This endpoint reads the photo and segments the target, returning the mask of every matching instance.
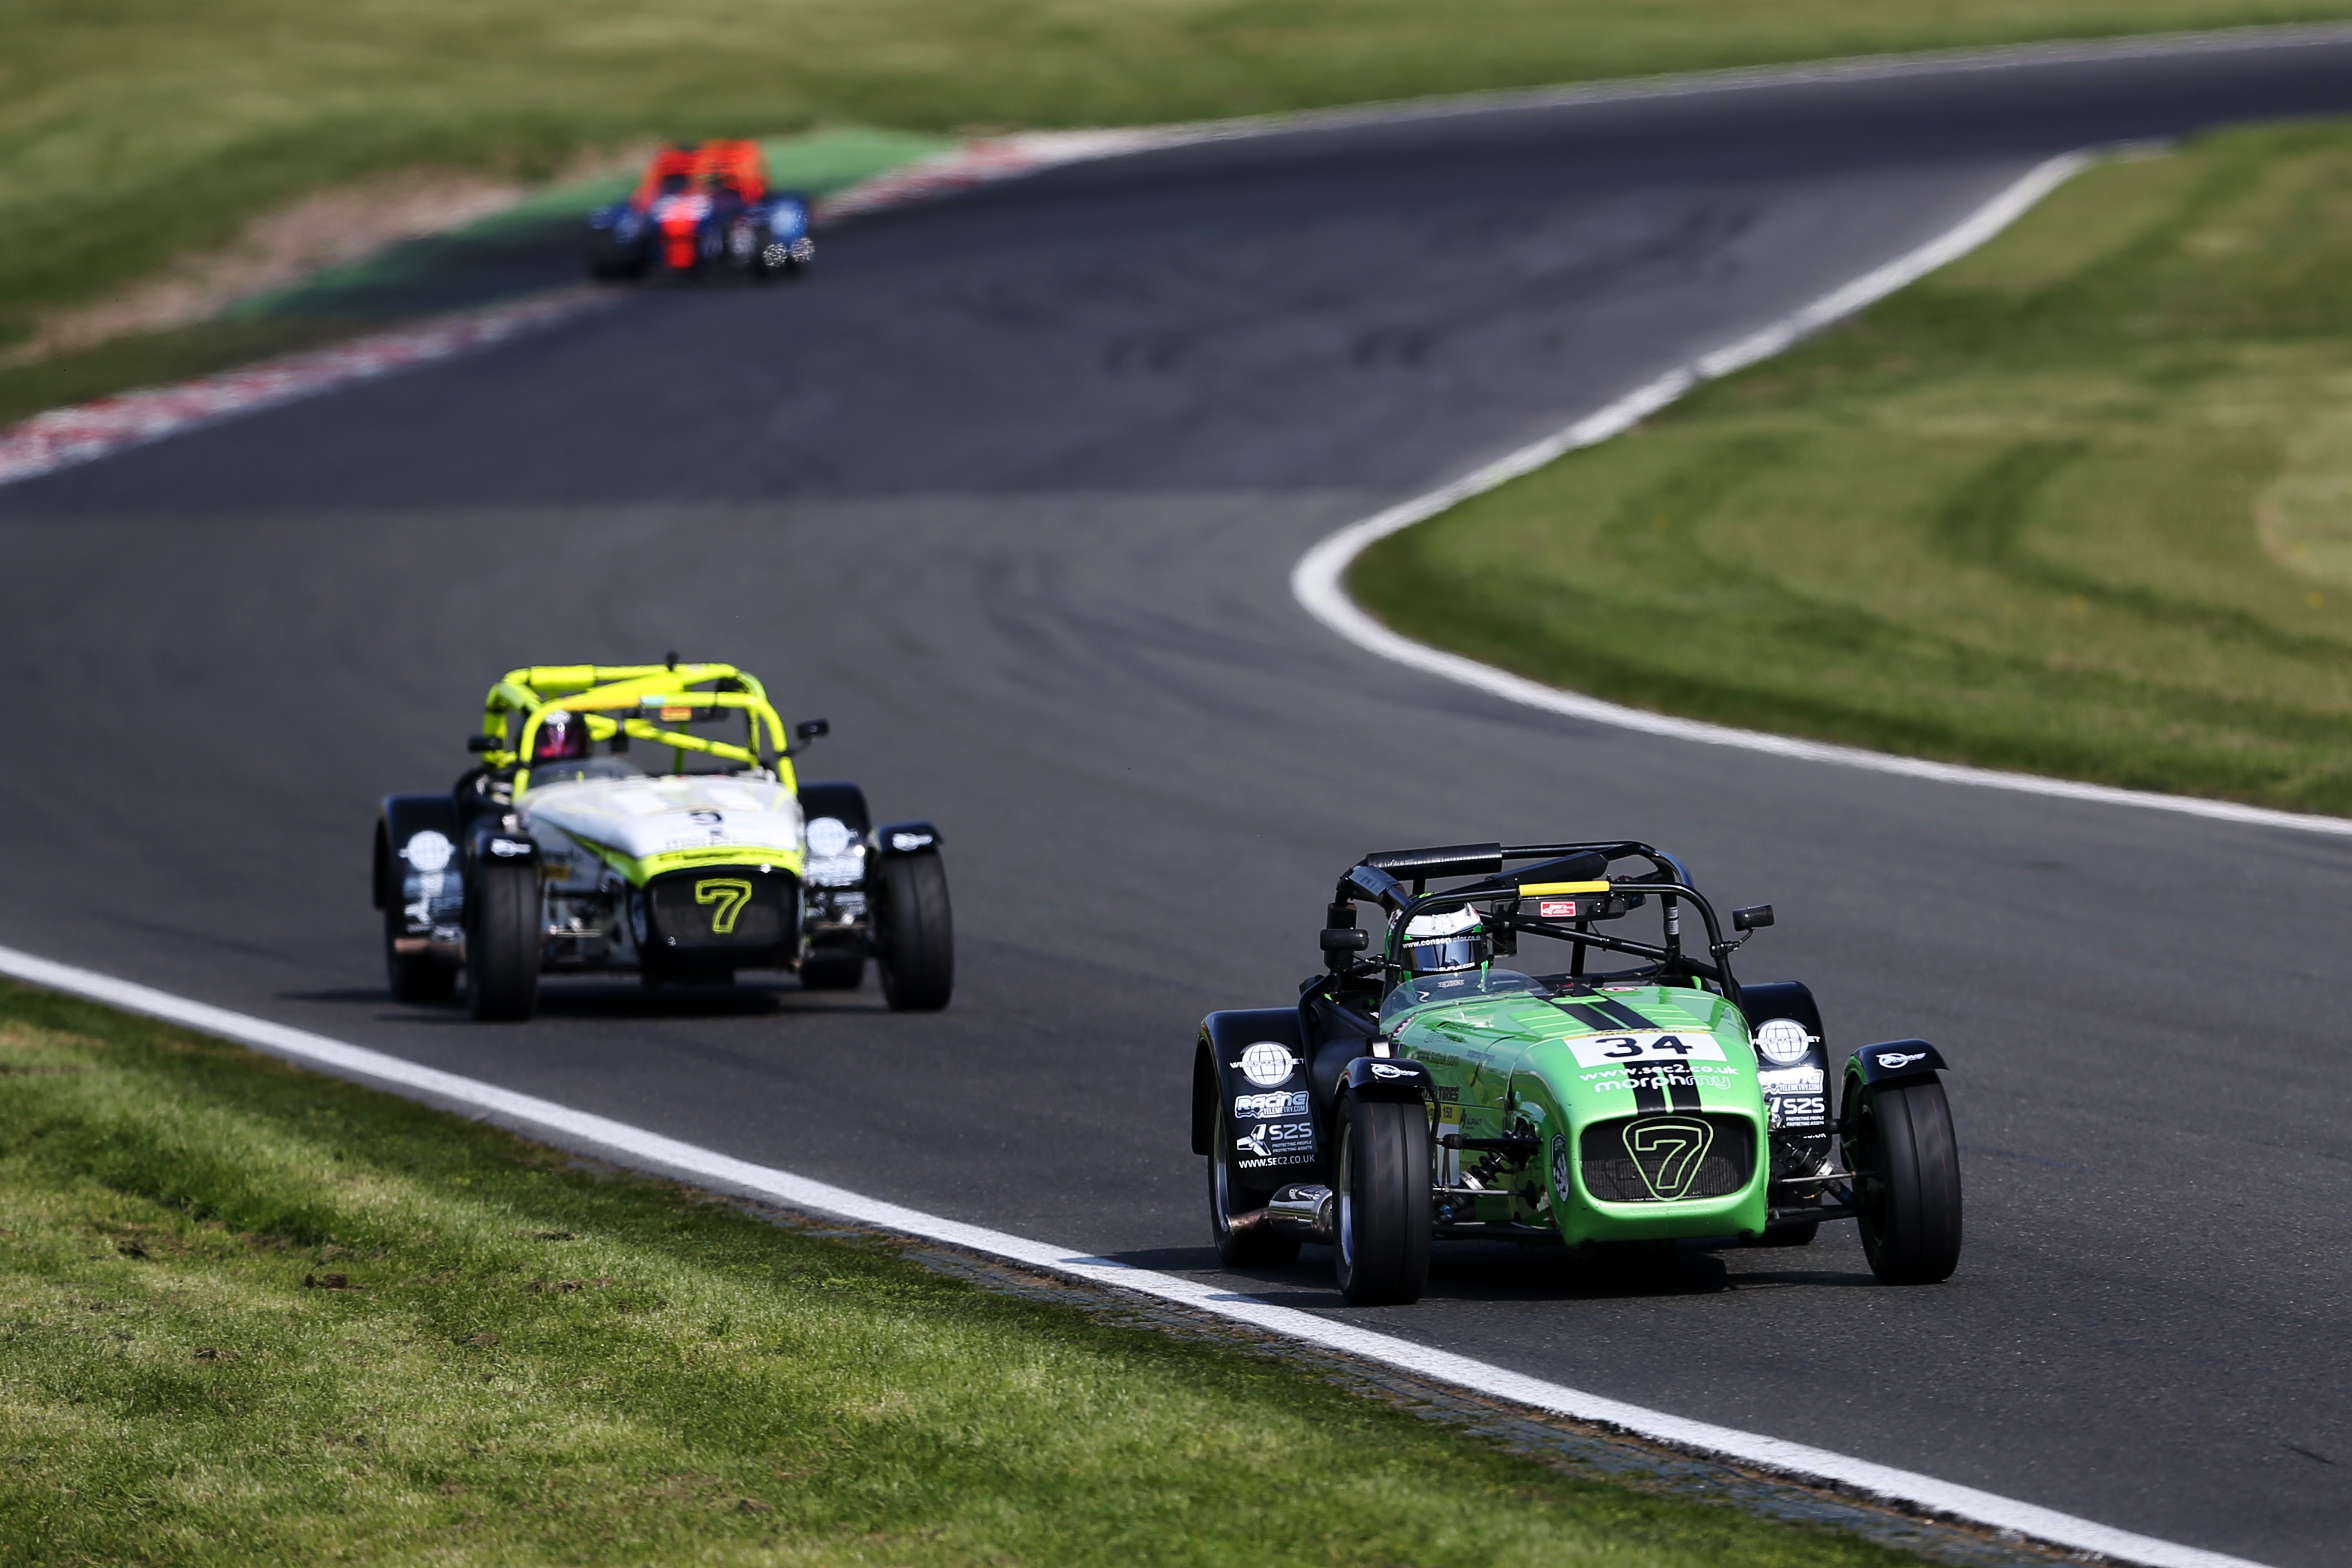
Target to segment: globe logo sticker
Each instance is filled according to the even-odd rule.
[[[1297,1059],[1287,1048],[1278,1043],[1263,1041],[1251,1044],[1244,1049],[1238,1066],[1249,1082],[1259,1088],[1274,1088],[1288,1081],[1295,1070]]]

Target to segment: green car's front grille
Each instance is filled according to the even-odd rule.
[[[1645,1203],[1726,1197],[1747,1186],[1756,1167],[1754,1127],[1748,1119],[1735,1115],[1677,1111],[1598,1122],[1584,1128],[1580,1143],[1580,1175],[1588,1194],[1599,1202]]]

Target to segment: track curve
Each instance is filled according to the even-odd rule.
[[[1879,1289],[1843,1236],[1806,1252],[1693,1252],[1663,1281],[1472,1249],[1447,1256],[1423,1307],[1353,1314],[1314,1267],[1236,1285],[1636,1403],[1846,1451],[2168,1538],[2294,1565],[2338,1562],[2352,1522],[2348,1326],[2337,1276],[2351,1236],[2341,981],[2324,914],[2352,895],[2352,846],[2283,832],[1822,769],[1534,714],[1360,656],[1297,614],[1285,574],[1321,534],[1538,436],[1935,234],[2049,153],[2263,115],[2352,110],[2352,44],[2305,44],[1736,86],[1674,97],[1469,110],[1166,150],[1054,173],[843,227],[805,289],[668,291],[494,352],[257,416],[0,492],[8,732],[54,747],[0,773],[0,942],[387,1050],[936,1212],[1182,1271],[1213,1273],[1181,1113],[1198,1014],[1285,996],[1315,959],[1310,927],[1337,868],[1389,842],[1624,833],[1675,845],[1707,887],[1783,912],[1746,966],[1810,979],[1840,1045],[1921,1032],[1947,1047],[1970,1186],[1970,1250],[1947,1288]],[[649,1002],[623,986],[557,985],[532,1026],[487,1029],[383,995],[360,851],[376,794],[442,782],[484,672],[538,658],[635,659],[670,646],[743,660],[838,736],[810,771],[861,778],[884,813],[933,816],[946,829],[965,947],[961,997],[938,1020],[785,987]]]

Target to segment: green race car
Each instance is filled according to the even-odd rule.
[[[1286,1267],[1307,1240],[1332,1247],[1341,1292],[1351,1304],[1412,1302],[1423,1291],[1433,1239],[1492,1239],[1579,1247],[1699,1237],[1803,1246],[1824,1220],[1855,1218],[1873,1270],[1885,1283],[1937,1282],[1957,1268],[1962,1219],[1957,1152],[1937,1047],[1916,1039],[1864,1047],[1846,1061],[1833,1120],[1822,1018],[1802,984],[1740,984],[1729,960],[1754,930],[1773,923],[1769,905],[1732,911],[1730,938],[1677,860],[1644,844],[1620,842],[1529,846],[1473,845],[1370,854],[1341,878],[1320,939],[1328,970],[1307,981],[1296,1006],[1210,1014],[1197,1037],[1192,1111],[1193,1151],[1206,1158],[1213,1235],[1228,1267]],[[1610,953],[1633,962],[1612,972],[1594,967]],[[1361,906],[1378,911],[1375,929],[1358,925]]]
[[[954,984],[951,918],[937,830],[923,821],[873,826],[861,791],[852,783],[799,784],[792,758],[828,730],[822,719],[799,724],[791,738],[756,679],[730,664],[680,664],[674,656],[663,666],[534,666],[511,671],[490,688],[470,750],[482,759],[446,792],[386,796],[373,835],[373,883],[392,991],[400,1001],[446,1000],[462,984],[477,1019],[530,1017],[542,974],[635,972],[646,986],[731,983],[740,969],[792,970],[807,989],[855,989],[872,958],[894,1010],[934,1010],[947,1005]]]

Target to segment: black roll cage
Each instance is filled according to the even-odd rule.
[[[1588,919],[1567,924],[1520,914],[1516,908],[1490,911],[1487,923],[1574,944],[1570,978],[1583,978],[1588,951],[1598,949],[1650,960],[1664,972],[1713,981],[1734,1005],[1740,1005],[1740,988],[1727,960],[1746,938],[1726,941],[1712,904],[1691,885],[1687,872],[1676,858],[1646,844],[1628,840],[1506,847],[1487,845],[1369,855],[1339,879],[1329,913],[1332,926],[1354,926],[1356,902],[1374,903],[1387,912],[1387,935],[1379,956],[1332,966],[1335,979],[1369,978],[1364,972],[1376,969],[1385,984],[1403,970],[1402,933],[1412,920],[1423,914],[1497,899],[1517,905],[1519,884],[1504,877],[1503,865],[1598,853],[1607,864],[1637,858],[1650,861],[1651,879],[1609,879],[1612,894],[1658,896],[1664,919],[1664,944],[1658,945],[1595,931]],[[1683,951],[1678,911],[1683,901],[1696,908],[1707,933],[1707,956],[1702,959]],[[1425,886],[1431,878],[1483,873],[1484,881],[1430,894]],[[1394,872],[1412,876],[1410,892]]]

